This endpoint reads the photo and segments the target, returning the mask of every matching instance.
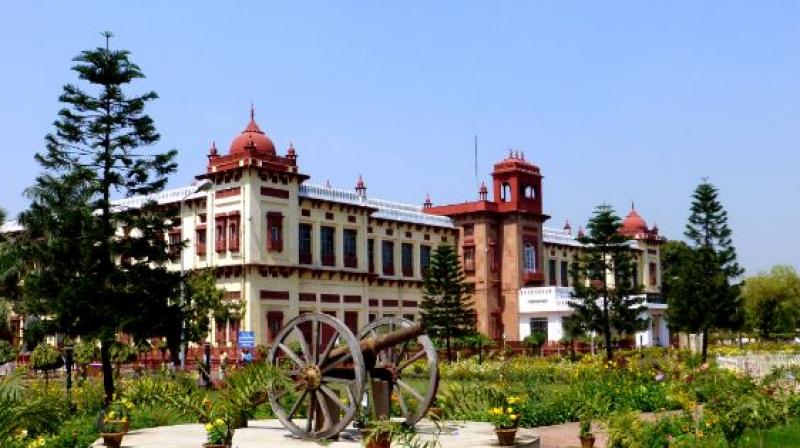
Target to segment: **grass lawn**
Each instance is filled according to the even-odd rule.
[[[800,447],[800,418],[795,418],[789,422],[789,424],[772,428],[763,432],[763,447],[766,448],[781,448]],[[757,448],[762,446],[759,443],[759,434],[754,431],[747,430],[742,438],[739,445],[742,448]]]

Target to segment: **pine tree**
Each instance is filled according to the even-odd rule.
[[[165,269],[168,254],[165,236],[176,213],[175,209],[164,209],[151,200],[140,207],[111,207],[112,193],[127,196],[152,194],[162,190],[170,173],[174,172],[176,150],[160,153],[146,149],[160,140],[153,121],[144,111],[145,105],[158,97],[153,91],[131,96],[125,92],[131,83],[145,77],[139,67],[130,61],[129,52],[109,49],[110,33],[104,33],[107,45],[79,54],[72,68],[87,87],[65,84],[60,100],[63,105],[54,124],[56,131],[46,136],[46,150],[35,158],[45,170],[29,192],[34,204],[24,223],[29,232],[42,238],[30,238],[33,274],[23,282],[28,289],[26,303],[40,303],[42,313],[56,320],[69,332],[100,340],[106,402],[110,401],[114,390],[113,371],[109,351],[119,331],[127,331],[137,337],[152,336],[148,320],[156,316],[181,317],[175,305],[180,276]],[[74,202],[60,206],[57,199],[65,195]],[[65,270],[61,273],[47,266],[49,262]],[[122,236],[116,234],[116,228],[124,229]]]
[[[597,207],[587,226],[587,235],[577,238],[584,246],[583,254],[573,261],[571,272],[573,277],[574,293],[570,305],[574,311],[574,325],[589,331],[593,331],[603,336],[607,359],[613,360],[612,333],[631,334],[646,328],[647,320],[640,317],[641,309],[644,300],[639,294],[641,289],[635,286],[633,279],[632,249],[626,236],[620,233],[621,221],[612,208],[605,204]]]
[[[706,362],[709,333],[711,329],[718,328],[734,329],[741,324],[742,308],[738,285],[733,285],[732,281],[744,272],[736,261],[736,253],[731,240],[732,233],[727,224],[727,213],[718,199],[718,189],[704,180],[694,191],[691,212],[684,234],[689,243],[688,247],[675,252],[668,261],[667,271],[668,295],[668,317],[671,325],[686,331],[702,333],[702,360]]]
[[[446,245],[441,245],[434,250],[431,256],[430,265],[425,275],[423,287],[423,298],[420,309],[423,324],[430,335],[445,342],[448,360],[452,360],[452,340],[458,338],[469,335],[475,332],[476,316],[470,296],[471,288],[465,282],[465,277],[457,254],[452,246]]]

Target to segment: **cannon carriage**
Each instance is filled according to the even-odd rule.
[[[363,412],[371,412],[378,417],[391,418],[412,425],[425,416],[435,397],[439,379],[437,355],[435,348],[421,325],[405,319],[392,317],[375,320],[355,334],[340,320],[326,314],[308,313],[291,320],[278,334],[268,355],[267,362],[287,367],[290,387],[269,391],[269,401],[276,416],[289,431],[301,438],[325,439],[335,437]],[[364,409],[365,395],[369,405],[370,411]],[[415,368],[424,362],[425,368]]]

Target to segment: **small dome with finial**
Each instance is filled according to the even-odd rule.
[[[623,221],[620,233],[629,236],[633,236],[639,234],[648,232],[648,228],[644,219],[636,211],[634,203],[632,202],[630,211]]]
[[[216,146],[215,141],[212,141],[212,144],[209,150],[209,157],[217,157],[218,155],[218,151]]]
[[[245,129],[232,142],[229,150],[229,154],[252,153],[258,153],[274,155],[276,154],[274,143],[260,128],[254,119],[254,109],[251,105],[250,116],[250,120]]]
[[[571,226],[569,219],[566,219],[565,223],[563,228],[566,233],[571,234],[572,229]]]
[[[423,204],[423,208],[430,208],[433,206],[431,198],[429,194],[426,194],[426,196],[425,200]]]

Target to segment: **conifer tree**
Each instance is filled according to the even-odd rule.
[[[640,290],[633,281],[632,249],[628,237],[620,233],[621,220],[610,206],[604,204],[597,207],[587,226],[587,235],[577,238],[584,246],[583,252],[572,264],[571,272],[573,278],[574,292],[570,305],[574,311],[574,326],[603,335],[606,354],[608,361],[613,360],[612,333],[631,334],[644,329],[648,321],[639,316],[644,299],[639,295]]]
[[[465,282],[465,277],[457,253],[451,245],[441,245],[434,250],[431,256],[430,265],[424,278],[423,291],[423,298],[420,309],[423,324],[430,335],[435,338],[439,338],[445,342],[448,360],[452,360],[452,340],[475,333],[476,315],[469,294],[472,290]]]
[[[733,329],[740,325],[743,314],[738,285],[733,285],[732,281],[743,273],[736,260],[736,254],[731,237],[732,233],[727,223],[727,213],[718,199],[718,189],[705,180],[694,191],[691,212],[684,234],[690,244],[672,256],[667,265],[668,301],[668,317],[671,325],[686,331],[702,333],[702,360],[706,362],[709,332],[715,328]]]
[[[110,33],[104,33],[107,45],[78,54],[72,68],[86,87],[65,84],[60,100],[63,105],[54,124],[55,131],[46,137],[46,150],[35,157],[45,171],[29,191],[33,204],[24,224],[33,237],[29,239],[33,274],[24,280],[28,303],[38,303],[42,313],[59,322],[63,331],[100,340],[106,402],[111,400],[114,388],[110,349],[120,330],[141,337],[153,334],[136,334],[149,328],[146,321],[154,316],[173,316],[180,321],[180,310],[175,307],[180,276],[165,269],[168,257],[165,233],[169,230],[176,211],[159,206],[153,201],[129,207],[112,207],[112,195],[132,196],[156,193],[163,189],[168,175],[175,170],[174,150],[162,153],[147,149],[160,140],[153,121],[144,111],[146,105],[158,97],[153,91],[131,96],[126,91],[132,83],[145,77],[139,67],[129,60],[129,52],[110,49]],[[58,197],[67,197],[71,200],[65,206],[58,203]]]

